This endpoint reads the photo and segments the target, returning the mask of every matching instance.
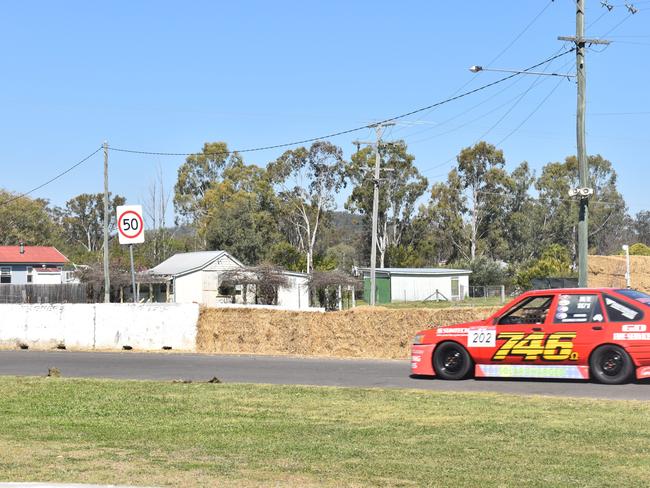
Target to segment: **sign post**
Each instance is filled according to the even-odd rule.
[[[125,205],[123,206],[118,206],[116,210],[119,241],[120,244],[129,245],[130,260],[131,268],[132,286],[133,300],[136,304],[139,300],[136,285],[133,252],[133,244],[144,243],[144,225],[143,214],[141,205]]]

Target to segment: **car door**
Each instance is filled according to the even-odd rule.
[[[541,358],[542,362],[546,364],[563,364],[583,366],[588,364],[589,355],[594,346],[603,342],[606,334],[605,327],[606,318],[603,309],[602,299],[599,293],[592,291],[582,293],[578,292],[564,292],[558,296],[557,304],[553,310],[548,324],[544,326],[545,340],[545,348]]]
[[[550,311],[555,302],[555,293],[550,292],[542,294],[537,294],[527,297],[513,306],[496,320],[496,342],[490,356],[485,358],[486,363],[497,364],[533,364],[543,354],[545,337],[543,330],[550,320]]]

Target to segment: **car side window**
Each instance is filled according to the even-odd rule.
[[[606,311],[610,322],[635,322],[643,319],[643,312],[632,305],[617,298],[607,295],[603,295]]]
[[[587,294],[583,295],[560,295],[554,318],[554,324],[569,323],[602,322],[604,319],[599,297],[595,294]]]
[[[499,318],[498,324],[502,325],[513,324],[540,324],[545,322],[551,304],[553,299],[553,295],[539,296],[530,297],[516,305]]]

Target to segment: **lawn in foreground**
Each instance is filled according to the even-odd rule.
[[[650,407],[646,403],[396,390],[122,381],[25,378],[1,378],[0,480],[87,482],[169,486],[411,486],[648,486],[650,475]]]

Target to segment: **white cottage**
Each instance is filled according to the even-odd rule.
[[[169,300],[178,303],[199,303],[206,306],[214,306],[231,302],[232,296],[220,289],[221,277],[225,271],[245,267],[241,262],[225,251],[200,251],[202,252],[178,253],[150,270],[150,274],[160,278],[165,278],[171,282]],[[289,283],[288,287],[278,289],[278,307],[294,310],[309,308],[308,274],[284,271]],[[241,287],[236,287],[235,293],[237,302],[242,303]]]

